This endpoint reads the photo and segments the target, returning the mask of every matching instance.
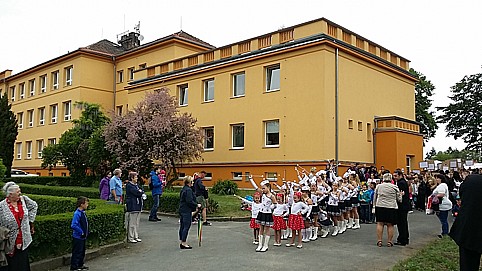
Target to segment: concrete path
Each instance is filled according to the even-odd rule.
[[[249,226],[249,222],[213,222],[213,226],[203,227],[203,238],[202,247],[197,247],[197,225],[192,225],[188,241],[194,248],[190,250],[180,250],[178,240],[178,219],[173,217],[162,217],[162,222],[147,222],[147,213],[141,216],[140,237],[143,243],[131,244],[126,248],[113,254],[97,258],[86,263],[90,270],[140,271],[157,270],[295,270],[328,270],[332,271],[343,270],[355,271],[360,270],[388,270],[400,260],[406,258],[429,241],[435,239],[440,230],[440,224],[436,216],[428,216],[421,212],[416,211],[409,215],[410,245],[403,247],[396,246],[389,248],[385,246],[381,248],[376,246],[376,235],[375,224],[362,224],[360,230],[347,230],[344,234],[302,244],[304,248],[285,247],[285,240],[282,247],[273,247],[271,239],[269,250],[265,253],[255,253],[256,246],[252,244],[252,232]],[[70,267],[63,267],[56,271],[67,271]],[[386,232],[383,240],[386,246]]]

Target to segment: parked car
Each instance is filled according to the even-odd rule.
[[[11,177],[36,177],[40,176],[36,174],[30,174],[24,171],[16,169],[11,169]]]

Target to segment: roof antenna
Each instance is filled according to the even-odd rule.
[[[180,29],[182,32],[182,15],[180,18]]]

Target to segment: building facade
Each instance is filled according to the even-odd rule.
[[[49,174],[39,169],[41,148],[59,138],[62,132],[71,127],[70,119],[78,117],[79,111],[72,106],[75,101],[95,102],[118,114],[124,114],[128,108],[143,99],[146,92],[166,86],[178,100],[180,112],[192,112],[204,134],[205,151],[199,161],[184,165],[180,172],[187,175],[202,170],[208,171],[208,180],[231,179],[239,182],[240,187],[249,186],[243,175],[261,175],[274,181],[295,179],[294,165],[323,168],[327,159],[335,159],[344,167],[357,163],[409,170],[417,169],[422,157],[423,140],[415,116],[414,78],[408,73],[409,61],[385,48],[326,19],[322,18],[232,44],[217,48],[183,32],[174,34],[144,45],[139,44],[135,33],[124,36],[120,46],[105,40],[14,75],[7,71],[0,75],[0,89],[9,96],[20,123],[23,117],[15,154],[14,167]],[[31,80],[36,93],[30,95]],[[63,174],[62,169],[50,174]]]

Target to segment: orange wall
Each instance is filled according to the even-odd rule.
[[[399,131],[383,131],[375,133],[376,141],[376,164],[379,169],[382,166],[391,171],[397,168],[406,168],[406,156],[412,156],[411,169],[419,169],[419,162],[423,160],[423,136]]]

